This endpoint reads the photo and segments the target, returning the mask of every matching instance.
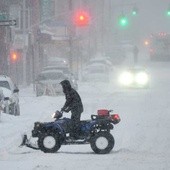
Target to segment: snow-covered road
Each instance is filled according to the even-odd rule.
[[[20,90],[20,94],[21,116],[18,117],[10,116],[3,114],[0,123],[0,170],[51,170],[55,169],[64,170],[85,170],[89,169],[108,170],[122,170],[126,169],[131,170],[148,170],[152,169],[157,170],[166,170],[170,169],[170,132],[169,134],[170,125],[170,63],[152,63],[147,65],[149,71],[151,76],[151,85],[149,89],[134,90],[124,90],[118,87],[114,81],[109,84],[95,84],[79,82],[79,92],[82,97],[85,110],[82,116],[82,119],[90,119],[90,115],[96,113],[97,109],[105,108],[112,109],[120,115],[121,121],[112,132],[115,139],[115,146],[110,154],[104,155],[98,155],[94,154],[89,145],[77,145],[61,146],[60,150],[54,154],[49,154],[23,147],[24,148],[19,148],[20,140],[20,135],[25,132],[30,134],[34,121],[51,121],[51,113],[58,109],[60,109],[65,101],[64,96],[52,97],[45,96],[41,97],[36,97],[32,87],[25,88]],[[64,116],[69,116],[69,114],[65,114]]]

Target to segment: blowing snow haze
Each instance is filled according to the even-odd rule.
[[[135,1],[132,0],[128,1],[121,1],[122,3],[120,4],[126,4],[134,3],[136,6],[138,10],[138,13],[136,17],[136,21],[138,26],[138,30],[136,30],[137,32],[139,31],[141,35],[143,35],[158,32],[166,32],[170,30],[170,17],[166,16],[166,10],[167,12],[169,5],[170,7],[170,1],[168,0],[155,0],[151,1],[145,0],[137,0]],[[121,3],[119,2],[120,3],[113,2],[113,4],[119,4]],[[127,10],[127,6],[124,6],[124,9]],[[131,8],[129,5],[129,9]]]
[[[0,112],[0,170],[126,170],[170,170],[170,98],[170,16],[165,15],[170,4],[170,0],[43,0],[0,0],[0,18],[3,19],[2,11],[6,10],[7,14],[20,19],[20,25],[7,27],[0,25],[0,81],[1,91]],[[73,139],[71,135],[73,128],[70,124],[71,113],[64,112],[59,120],[52,119],[51,114],[55,112],[54,116],[61,116],[58,111],[62,109],[65,99],[59,81],[67,76],[82,99],[84,110],[82,114],[79,130]],[[70,19],[70,2],[76,10],[80,7],[88,7],[88,11],[91,16],[90,22],[84,27],[75,26],[75,33],[68,31],[71,26]],[[9,91],[7,78],[4,74],[8,75],[14,82],[13,96],[19,96],[18,103],[9,103],[15,101],[4,94],[4,88]],[[148,47],[140,42],[148,36]],[[126,16],[121,25],[118,21],[120,15]],[[133,6],[138,9],[137,14],[132,16]],[[161,36],[166,34],[158,34],[161,32],[165,32],[168,36]],[[109,115],[107,110],[114,110]],[[108,124],[112,121],[116,124]],[[22,141],[23,147],[19,147]],[[133,49],[138,46],[138,50]],[[20,104],[17,108],[15,104]]]

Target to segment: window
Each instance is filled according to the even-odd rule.
[[[0,87],[2,87],[6,88],[10,90],[10,87],[8,81],[0,81]]]

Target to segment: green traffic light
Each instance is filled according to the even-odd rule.
[[[137,15],[137,12],[136,11],[132,11],[132,15],[135,15],[133,16]]]
[[[127,18],[123,16],[123,17],[120,18],[119,22],[120,26],[124,27],[128,25],[128,19]]]
[[[168,10],[167,13],[168,16],[170,16],[170,10]]]
[[[132,15],[135,16],[138,14],[138,9],[135,5],[132,10]]]
[[[166,14],[169,18],[170,15],[170,4],[166,11]]]

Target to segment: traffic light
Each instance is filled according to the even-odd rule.
[[[119,25],[122,27],[126,27],[128,24],[128,19],[125,15],[121,15],[119,18]]]
[[[16,51],[12,51],[11,54],[11,56],[10,57],[12,62],[16,62],[18,60],[18,56],[19,57],[17,52]]]
[[[75,12],[73,19],[74,21],[73,20],[74,24],[74,25],[82,27],[85,26],[89,25],[90,20],[90,16],[88,12],[83,10],[79,10]]]
[[[167,10],[167,14],[166,12],[167,16],[170,16],[170,6]]]
[[[132,15],[135,16],[137,15],[138,11],[137,7],[133,7],[132,11]]]
[[[148,46],[149,44],[149,40],[145,40],[144,43],[145,46]]]

